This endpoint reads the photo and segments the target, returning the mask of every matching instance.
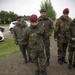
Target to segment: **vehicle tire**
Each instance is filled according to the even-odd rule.
[[[13,29],[14,28],[10,29],[12,35],[13,33]]]
[[[0,42],[3,42],[4,41],[2,37],[0,35]]]

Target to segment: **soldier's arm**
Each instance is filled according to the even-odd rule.
[[[70,39],[70,33],[71,27],[71,23],[68,23],[68,25],[64,33],[65,33],[65,37],[67,37],[67,39]]]
[[[48,34],[50,37],[54,29],[53,21],[50,19],[50,23],[49,26],[50,30]]]
[[[69,31],[69,35],[68,36],[70,40],[75,40],[75,35],[72,34],[73,26],[72,22],[71,21],[69,28],[68,33]]]
[[[18,45],[17,36],[15,26],[13,29],[13,36],[15,44]]]
[[[27,43],[29,38],[28,35],[29,37],[28,32],[28,28],[26,28],[26,30],[24,32],[23,36],[23,40],[21,41],[25,41]]]
[[[50,29],[50,37],[54,29],[54,26],[52,20],[50,20],[50,27],[49,25]]]
[[[70,31],[71,27],[69,26],[71,26],[71,22],[72,22],[71,18],[68,18],[68,24],[64,32],[64,36],[69,40],[70,36]]]
[[[52,32],[53,32],[54,28],[52,20],[49,19],[50,23],[49,24],[49,31],[50,32],[46,33],[46,37],[47,37],[51,36]]]
[[[59,19],[58,19],[55,25],[54,32],[54,39],[57,39],[57,37],[59,33],[59,26],[60,24]]]

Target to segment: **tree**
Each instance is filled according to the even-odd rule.
[[[56,14],[55,10],[54,10],[50,0],[45,0],[41,2],[41,6],[40,6],[42,10],[42,8],[46,9],[48,17],[49,17],[53,20],[56,20]]]
[[[30,16],[29,15],[25,16],[27,15],[24,15],[24,20],[29,20]]]
[[[11,23],[12,22],[11,18],[8,18],[8,22]]]
[[[4,11],[0,11],[0,16],[1,22],[0,23],[10,23],[12,21],[16,20],[16,18],[18,15],[13,12],[9,11],[11,12]]]
[[[2,21],[0,18],[0,25]]]
[[[12,21],[15,21],[18,15],[13,12],[9,11],[9,19],[10,17]]]

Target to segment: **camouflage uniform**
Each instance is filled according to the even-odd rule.
[[[33,63],[35,63],[37,69],[40,68],[43,70],[44,68],[45,70],[45,60],[44,49],[44,45],[43,40],[45,33],[44,34],[44,29],[43,29],[37,25],[38,26],[34,26],[32,25],[26,29],[24,35],[24,36],[28,43],[29,44],[30,54],[32,62]]]
[[[45,47],[46,51],[46,57],[49,62],[50,54],[50,38],[49,38],[51,35],[53,31],[53,27],[54,29],[53,24],[53,23],[50,18],[47,17],[47,16],[43,18],[41,15],[38,20],[40,26],[44,27],[46,35],[44,42]]]
[[[58,53],[58,63],[59,61],[59,60],[64,62],[65,63],[66,63],[65,58],[66,54],[66,50],[68,43],[68,39],[66,35],[66,31],[67,31],[69,25],[67,24],[69,24],[71,20],[68,16],[66,19],[62,16],[57,20],[55,27],[54,36],[55,39],[57,39]]]
[[[19,25],[17,22],[13,30],[13,35],[15,43],[15,44],[19,45],[20,51],[21,51],[23,56],[25,60],[26,63],[27,61],[27,57],[26,52],[27,46],[25,41],[21,41],[23,40],[23,35],[26,28],[28,27],[26,23],[24,22],[23,21],[22,25]],[[30,57],[28,50],[27,49],[28,55]]]
[[[70,23],[69,32],[69,47],[68,52],[69,50],[69,55],[68,60],[69,58],[69,64],[68,68],[70,69],[72,66],[72,59],[73,61],[73,67],[75,67],[75,40],[72,40],[72,38],[75,38],[75,19]],[[74,57],[74,58],[73,59],[73,57]]]

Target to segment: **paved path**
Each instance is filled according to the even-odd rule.
[[[23,58],[20,52],[16,53],[12,55],[1,58],[0,59],[0,75],[34,75],[34,67],[35,69],[34,64],[30,63],[26,64],[23,62]],[[70,70],[67,69],[67,64],[59,65],[57,61],[57,52],[56,41],[55,43],[52,39],[51,44],[51,53],[50,66],[47,67],[47,71],[48,75],[75,75],[75,68],[73,68]],[[66,59],[68,59],[67,55],[68,57],[68,51],[67,54]]]

